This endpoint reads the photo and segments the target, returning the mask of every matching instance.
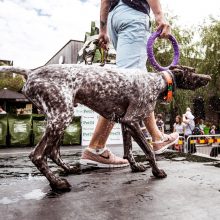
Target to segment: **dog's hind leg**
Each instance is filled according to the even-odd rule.
[[[121,125],[122,129],[123,140],[124,150],[124,159],[126,159],[128,160],[132,171],[135,172],[144,172],[146,169],[147,168],[143,165],[136,162],[132,152],[132,145],[131,134],[129,130],[130,130],[126,125],[122,123]]]
[[[49,158],[55,163],[59,166],[63,168],[66,174],[74,174],[82,172],[80,168],[75,166],[76,167],[70,167],[70,165],[69,164],[64,162],[61,157],[60,152],[60,138],[59,140],[54,139],[53,141],[54,143],[52,144],[51,142],[51,146],[52,147],[48,148],[48,153],[47,153]],[[65,125],[65,129],[67,126],[68,125]]]
[[[71,187],[67,180],[59,178],[60,177],[55,176],[49,168],[47,162],[47,158],[50,157],[51,159],[51,152],[54,157],[55,157],[55,153],[56,151],[57,155],[56,159],[53,158],[52,160],[57,163],[65,169],[70,169],[70,167],[64,163],[63,164],[61,159],[59,160],[60,156],[58,155],[59,151],[59,145],[60,139],[62,136],[63,132],[66,127],[66,122],[65,122],[60,118],[56,118],[52,120],[49,117],[48,121],[47,126],[45,133],[43,137],[32,153],[29,156],[32,161],[41,172],[44,176],[45,175],[48,180],[49,181],[52,188],[60,190],[69,190]]]
[[[45,151],[47,148],[48,137],[51,133],[51,131],[47,129],[43,137],[36,147],[34,151],[29,155],[29,157],[34,164],[41,173],[47,178],[50,183],[51,187],[54,189],[67,191],[70,190],[71,186],[68,182],[67,180],[59,178],[60,177],[55,176],[51,170],[50,169],[47,163],[47,156]]]
[[[59,166],[63,168],[66,173],[78,173],[80,172],[80,168],[74,167],[70,167],[70,165],[64,162],[61,157],[60,152],[60,142],[63,135],[63,133],[65,129],[70,123],[71,122],[73,117],[73,113],[71,112],[68,113],[66,110],[65,115],[65,117],[60,117],[56,119],[58,120],[51,122],[55,124],[55,128],[53,129],[54,135],[53,133],[53,138],[51,138],[50,142],[48,142],[46,151],[46,155],[55,163]]]
[[[35,91],[35,85],[33,82],[31,90],[29,87],[25,90],[25,93],[32,102],[42,109],[47,115],[47,125],[45,133],[43,137],[32,153],[30,154],[30,158],[36,166],[48,180],[53,188],[61,190],[70,190],[70,184],[64,179],[55,176],[49,168],[47,162],[47,158],[49,157],[57,164],[63,168],[67,171],[70,171],[71,169],[69,165],[63,162],[60,156],[59,144],[62,136],[65,129],[69,124],[72,120],[73,116],[73,105],[72,98],[73,94],[64,93],[65,95],[64,97],[60,87],[52,84],[47,85],[46,83],[37,82]]]

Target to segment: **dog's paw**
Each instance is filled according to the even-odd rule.
[[[132,172],[142,172],[146,171],[146,167],[144,165],[137,163],[132,165],[131,164],[131,168]]]
[[[77,166],[73,167],[71,167],[67,172],[66,170],[67,174],[81,174],[82,172],[81,168]]]
[[[62,191],[64,192],[69,191],[71,190],[71,186],[67,180],[62,178],[58,179],[55,183],[51,183],[50,185],[53,190],[58,191]]]
[[[166,178],[167,176],[167,175],[164,170],[160,169],[158,171],[152,170],[153,175],[157,178]]]

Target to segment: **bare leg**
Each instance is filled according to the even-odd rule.
[[[127,160],[119,157],[113,154],[110,150],[105,148],[106,143],[110,133],[114,125],[113,121],[109,121],[102,117],[100,117],[94,133],[92,139],[90,143],[89,148],[85,149],[83,153],[82,154],[80,161],[81,164],[86,165],[98,167],[102,168],[107,167],[119,167],[128,166],[129,164]],[[107,158],[104,161],[103,158]]]
[[[101,116],[100,116],[94,132],[93,136],[89,145],[89,147],[95,149],[99,148],[103,148],[104,147],[106,143],[110,133],[114,125],[114,122],[108,120]]]
[[[103,145],[104,147],[106,143],[110,133],[114,125],[114,122],[108,120],[101,116],[100,116],[94,132],[93,136],[89,145],[89,147],[94,149],[97,148],[103,148]],[[158,141],[162,139],[161,138],[162,135],[157,126],[156,123],[154,112],[152,112],[146,119],[144,122],[146,126],[148,131],[152,137],[153,142],[154,141]],[[157,150],[159,149],[154,149]]]
[[[148,131],[152,137],[152,140],[155,141],[161,140],[161,137],[162,135],[156,124],[156,122],[154,112],[152,112],[151,114],[150,112],[149,118],[148,116],[144,122]]]

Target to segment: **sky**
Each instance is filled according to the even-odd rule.
[[[13,60],[15,66],[19,66],[27,68],[35,68],[44,64],[70,40],[84,40],[85,32],[90,31],[90,25],[91,21],[95,21],[99,23],[100,0],[0,0],[0,60]],[[178,0],[161,0],[161,4],[164,11],[172,15],[177,15],[179,24],[184,27],[195,26],[203,23],[211,15],[220,18],[220,0],[214,0],[205,1],[197,0],[186,0],[182,1]]]

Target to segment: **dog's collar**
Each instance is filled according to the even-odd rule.
[[[167,88],[166,89],[161,95],[162,100],[166,102],[171,102],[172,100],[175,88],[175,82],[172,72],[170,70],[166,70],[161,72],[167,84]]]

